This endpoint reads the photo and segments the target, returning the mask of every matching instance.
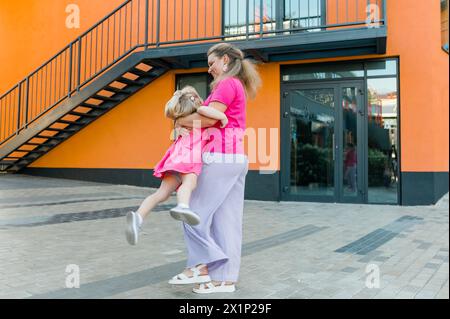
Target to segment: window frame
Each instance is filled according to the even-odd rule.
[[[288,29],[284,29],[284,22],[290,20],[286,20],[285,14],[286,0],[272,0],[276,2],[274,6],[275,8],[275,31],[290,30]],[[230,0],[223,0],[222,3],[222,35],[226,36],[225,35],[225,31],[228,26],[225,19],[226,11],[229,6]],[[312,0],[315,1],[320,2],[321,24],[323,26],[327,24],[327,20],[326,1],[328,0]],[[227,36],[242,36],[246,34],[234,34],[232,33]],[[312,26],[311,29],[315,29]],[[236,1],[242,1],[238,0]],[[309,0],[307,1],[313,1]]]
[[[206,78],[206,94],[205,101],[208,96],[209,96],[211,92],[210,85],[212,83],[213,79],[211,75],[207,72],[196,72],[192,73],[179,73],[175,74],[175,90],[181,89],[181,87],[179,85],[180,79],[184,77],[193,76],[205,76]]]
[[[441,26],[440,30],[441,34],[441,41],[440,46],[441,44],[441,49],[448,54],[449,54],[449,40],[448,36],[449,32],[449,1],[447,0],[440,0],[440,21]],[[444,39],[444,35],[445,31],[447,32],[447,39]],[[446,31],[443,27],[444,23],[446,23]],[[444,21],[443,18],[447,18]]]
[[[398,163],[397,172],[398,176],[397,193],[397,202],[370,202],[367,196],[367,204],[372,205],[403,205],[403,196],[402,191],[403,187],[402,166],[402,138],[401,131],[402,127],[401,123],[402,109],[402,93],[400,85],[401,79],[400,69],[401,61],[400,56],[388,56],[383,58],[349,60],[329,62],[317,62],[305,64],[296,64],[298,65],[284,64],[280,64],[280,81],[281,85],[296,84],[302,84],[328,82],[343,82],[358,79],[364,81],[364,88],[365,94],[364,103],[364,107],[367,111],[368,103],[368,80],[373,79],[395,78],[397,86],[397,119],[396,123],[397,129],[397,149]],[[334,67],[337,65],[353,65],[363,63],[364,77],[356,77],[333,79],[300,80],[284,81],[283,78],[286,69],[298,67],[300,70],[302,66],[314,68],[314,66],[322,67],[323,66],[330,66]],[[368,63],[373,62],[378,62],[389,61],[394,59],[396,62],[396,75],[368,75]],[[366,136],[368,136],[368,126],[364,128]],[[368,154],[365,156],[367,160],[366,167],[368,167]],[[281,106],[283,97],[281,97]],[[369,188],[366,189],[369,193]]]

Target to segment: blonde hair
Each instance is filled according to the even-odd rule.
[[[203,101],[196,90],[191,86],[187,86],[182,89],[176,91],[171,99],[166,103],[165,110],[165,116],[173,120],[189,115],[195,112],[199,106],[203,103]]]
[[[213,55],[219,58],[221,58],[226,55],[229,57],[228,70],[221,76],[213,81],[210,88],[213,90],[220,81],[227,77],[236,77],[241,81],[245,89],[247,97],[254,98],[262,82],[255,64],[248,59],[244,59],[244,53],[237,47],[228,43],[220,43],[215,45],[209,49],[207,54],[208,56]]]

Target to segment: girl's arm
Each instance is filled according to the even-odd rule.
[[[200,126],[201,128],[205,128],[215,126],[218,121],[217,119],[213,119],[199,114],[200,113],[194,113],[190,115],[182,118],[180,118],[176,121],[176,125],[189,128],[193,128],[194,126],[194,121],[200,121],[201,125]],[[213,102],[209,104],[209,107],[223,113],[227,108],[227,106],[221,103],[217,102]]]
[[[221,121],[222,125],[221,126],[222,128],[226,126],[228,122],[228,118],[227,117],[223,112],[219,111],[218,110],[211,107],[204,106],[200,106],[197,110],[198,113],[209,118]]]

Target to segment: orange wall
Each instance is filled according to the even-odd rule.
[[[1,0],[0,5],[0,42],[1,46],[0,55],[0,96],[54,55],[101,19],[121,4],[123,0],[43,0],[23,0],[19,1],[9,0]],[[65,23],[68,15],[65,11],[68,4],[77,4],[80,9],[80,29],[67,29]]]
[[[388,35],[387,54],[382,56],[369,56],[365,58],[384,57],[400,57],[401,133],[402,171],[448,171],[448,133],[449,129],[448,122],[449,97],[448,88],[448,54],[441,50],[440,13],[439,2],[415,2],[413,6],[408,0],[388,1]],[[174,90],[175,74],[187,71],[172,71],[144,89],[31,165],[31,167],[99,168],[151,168],[159,160],[170,143],[167,138],[171,124],[163,115],[163,106]],[[260,67],[264,85],[256,100],[249,103],[248,110],[248,127],[261,128],[279,128],[280,122],[280,70],[279,63],[270,63]],[[308,61],[292,61],[284,64],[360,59],[366,57],[354,57],[333,59]],[[18,61],[10,51],[0,53],[9,57],[7,61]],[[52,53],[67,43],[60,38],[61,42],[52,49]],[[41,47],[35,51],[46,56],[42,51],[47,51]],[[51,26],[47,23],[42,26],[42,32]],[[16,48],[21,45],[14,40],[12,48]],[[250,169],[259,169],[259,164],[253,164]],[[1,59],[2,67],[8,64]],[[206,71],[196,69],[187,72]],[[10,21],[12,30],[16,25]],[[20,72],[22,76],[26,73],[24,69]],[[88,1],[76,1],[83,4]]]
[[[413,6],[409,0],[388,1],[388,55],[400,55],[401,131],[402,165],[402,171],[448,171],[449,165],[449,57],[441,48],[441,36],[440,5],[439,1],[415,1]]]

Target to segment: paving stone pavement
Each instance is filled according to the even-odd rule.
[[[192,286],[169,286],[166,281],[185,267],[186,253],[181,224],[170,217],[167,210],[175,204],[175,197],[158,207],[145,222],[138,246],[129,246],[124,237],[125,215],[127,211],[137,208],[142,200],[156,190],[147,188],[18,175],[0,175],[0,299],[11,298],[99,298],[168,299],[239,298],[270,299],[274,298],[361,299],[373,298],[392,299],[428,298],[449,299],[449,198],[448,193],[437,205],[411,207],[372,205],[246,201],[244,211],[242,265],[236,293],[229,294],[197,295],[191,292]],[[79,288],[69,288],[77,284],[76,274],[79,274]]]

